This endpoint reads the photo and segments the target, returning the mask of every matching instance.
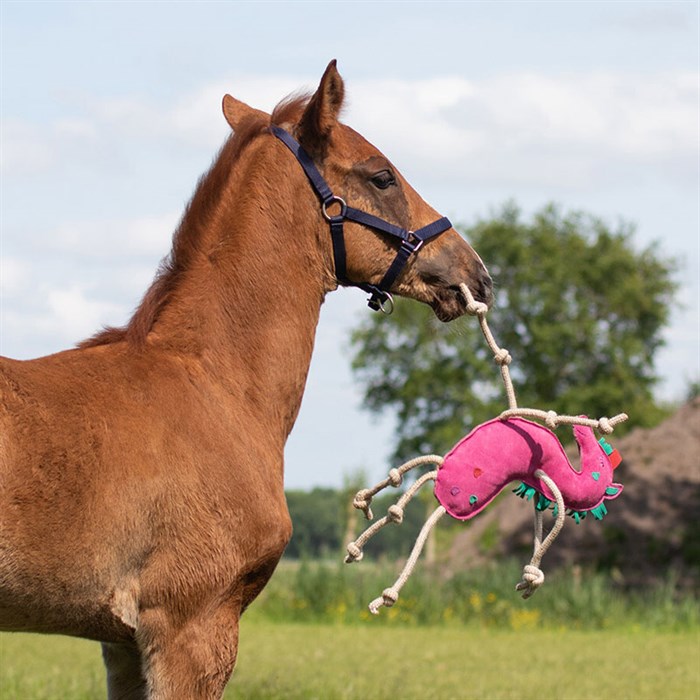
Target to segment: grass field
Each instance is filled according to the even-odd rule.
[[[399,697],[409,700],[449,699],[580,700],[611,698],[618,700],[700,700],[700,637],[697,631],[665,632],[646,630],[566,631],[527,629],[516,631],[469,628],[412,627],[394,628],[366,625],[311,625],[255,621],[243,625],[238,667],[226,694],[227,700],[283,699],[288,700],[331,700],[338,699],[387,700]],[[5,700],[90,700],[105,697],[103,673],[98,644],[69,638],[0,634],[0,699]]]

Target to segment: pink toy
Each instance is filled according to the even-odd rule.
[[[581,458],[581,471],[576,471],[569,461],[561,444],[553,432],[533,422],[518,418],[492,420],[477,427],[457,444],[446,456],[437,474],[435,496],[448,514],[457,519],[466,520],[480,513],[509,482],[519,479],[526,485],[515,492],[525,497],[531,497],[537,491],[540,495],[537,503],[542,510],[556,500],[555,495],[535,472],[541,469],[557,484],[567,509],[580,516],[590,511],[599,519],[605,514],[603,500],[618,497],[623,486],[612,482],[613,467],[604,447],[597,441],[591,428],[577,425],[573,427]]]
[[[430,455],[416,458],[390,471],[388,477],[371,489],[363,489],[356,494],[353,505],[364,512],[366,519],[372,520],[371,501],[374,495],[388,486],[399,487],[406,471],[430,463],[439,467],[419,477],[388,510],[387,515],[375,522],[347,547],[346,563],[362,560],[364,543],[388,523],[402,523],[405,506],[426,482],[435,481],[434,493],[439,504],[424,524],[405,566],[396,582],[368,606],[375,615],[381,606],[393,606],[414,567],[430,531],[446,512],[456,519],[467,520],[481,512],[507,484],[519,478],[522,482],[515,490],[516,495],[533,501],[535,509],[535,547],[530,563],[524,567],[522,581],[515,586],[527,599],[545,580],[539,566],[541,559],[560,531],[567,513],[578,523],[590,512],[599,521],[607,512],[604,501],[618,497],[623,487],[612,481],[613,470],[621,461],[619,454],[603,439],[596,441],[593,428],[605,434],[612,433],[615,425],[627,419],[626,414],[592,420],[582,416],[560,416],[554,412],[518,407],[508,368],[512,358],[506,349],[497,346],[486,320],[487,306],[475,301],[466,285],[460,285],[469,313],[477,316],[486,340],[501,370],[509,406],[499,417],[476,427],[453,447],[445,457]],[[560,424],[571,424],[580,452],[581,470],[574,470],[553,430]],[[543,539],[542,512],[551,506],[556,520],[551,530]],[[522,417],[537,418],[545,422],[546,428]]]

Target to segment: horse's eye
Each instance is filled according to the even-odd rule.
[[[388,170],[384,170],[377,173],[371,177],[371,181],[377,188],[382,189],[386,189],[391,186],[396,184],[395,178],[392,172]]]

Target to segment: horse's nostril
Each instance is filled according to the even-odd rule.
[[[482,274],[478,278],[475,297],[476,300],[485,303],[490,307],[494,301],[493,282],[489,274],[484,270]]]
[[[481,297],[481,301],[490,306],[493,302],[494,297],[493,292],[493,281],[488,272],[484,271],[479,286],[479,290]]]

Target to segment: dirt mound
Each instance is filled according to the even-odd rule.
[[[660,425],[651,429],[635,429],[620,440],[610,439],[624,458],[614,478],[625,486],[620,499],[606,503],[609,513],[601,523],[589,518],[578,525],[568,518],[561,534],[543,561],[544,570],[563,565],[579,564],[585,567],[613,569],[618,580],[629,586],[641,586],[663,579],[671,568],[679,572],[686,582],[693,582],[700,564],[700,397],[686,404]],[[465,565],[476,566],[499,557],[517,556],[527,563],[532,547],[532,505],[506,493],[454,539],[448,558],[449,569],[462,570]],[[545,517],[546,528],[551,525],[551,518]],[[577,456],[570,455],[573,464],[577,464]]]

